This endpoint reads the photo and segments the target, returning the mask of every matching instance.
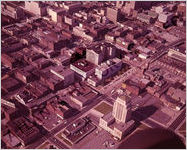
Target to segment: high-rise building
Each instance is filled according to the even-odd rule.
[[[15,4],[14,3],[9,1],[9,2],[7,1],[5,1],[1,3],[2,7],[1,8],[1,12],[3,15],[8,16],[12,18],[17,20],[22,19],[23,19],[25,15],[23,9],[19,6]]]
[[[125,5],[125,1],[116,1],[116,6],[117,8],[121,8]]]
[[[87,49],[86,54],[86,60],[96,65],[100,65],[102,62],[107,60],[110,59],[114,58],[116,54],[116,49],[114,45],[113,47],[113,45],[109,43],[104,42],[96,45],[93,45],[89,48]]]
[[[107,10],[107,18],[111,21],[115,23],[119,21],[120,17],[120,10],[118,9],[116,9],[108,7]]]
[[[25,1],[25,9],[30,12],[34,14],[39,16],[43,16],[47,15],[47,11],[45,3],[41,2],[33,1]]]
[[[148,9],[152,6],[152,2],[142,1],[128,1],[130,2],[126,2],[125,5],[125,10],[124,8],[125,11],[124,12],[129,15],[131,15],[134,10],[144,9]]]
[[[122,96],[118,97],[114,103],[113,110],[113,115],[117,122],[121,122],[124,123],[128,122],[131,118],[131,102],[129,98],[130,97],[125,96]]]

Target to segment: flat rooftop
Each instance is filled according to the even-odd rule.
[[[112,111],[113,109],[113,107],[107,103],[106,102],[102,102],[94,108],[95,110],[105,115]]]
[[[80,59],[82,60],[79,60],[73,63],[72,65],[81,70],[85,72],[87,72],[94,68],[95,66],[95,65],[89,62],[84,59]]]

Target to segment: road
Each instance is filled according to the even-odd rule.
[[[135,120],[139,121],[143,124],[145,124],[145,125],[150,127],[151,128],[162,128],[164,127],[160,125],[153,121],[149,118],[147,118],[146,117],[147,117],[147,116],[141,113],[137,112],[136,113],[133,117]],[[140,118],[144,117],[145,117],[146,118],[147,119],[142,120]]]
[[[103,95],[101,95],[96,99],[90,105],[86,107],[78,114],[68,119],[66,124],[62,123],[42,137],[33,143],[26,147],[26,148],[31,149],[35,149],[45,141],[48,139],[49,141],[58,147],[62,149],[67,149],[68,147],[64,144],[54,137],[54,135],[60,131],[76,119],[77,119],[83,115],[86,112],[92,108],[107,97],[105,95],[106,94],[110,92],[120,86],[122,82],[126,80],[132,75],[136,72],[139,71],[133,64],[131,64],[132,68],[130,69],[122,75],[118,77],[110,83],[104,87],[99,91],[100,93],[105,94]],[[140,66],[143,66],[147,64],[145,63],[151,63],[166,53],[167,53],[168,49],[169,48],[165,47],[161,49],[156,53],[148,59],[142,62]],[[177,127],[181,122],[184,118],[185,114],[184,116],[184,111],[170,126],[169,128],[172,129],[176,129]],[[145,120],[141,122],[151,127],[161,127],[161,126],[154,122],[148,119]],[[169,45],[170,46],[173,44]]]
[[[68,147],[64,144],[54,137],[54,135],[70,124],[70,123],[74,121],[80,117],[86,112],[92,108],[105,98],[105,95],[101,95],[97,97],[91,104],[84,108],[83,109],[80,113],[68,119],[67,118],[67,122],[65,125],[63,122],[55,128],[53,129],[45,135],[33,143],[27,146],[26,148],[29,149],[35,149],[40,145],[46,140],[48,139],[49,141],[58,147],[62,149],[67,149]]]
[[[180,124],[185,118],[186,117],[185,112],[186,114],[186,109],[183,109],[179,116],[177,117],[175,121],[173,121],[173,123],[169,126],[169,130],[170,129],[174,131]]]
[[[111,91],[111,90],[116,89],[117,85],[118,87],[119,85],[120,84],[124,81],[128,79],[131,75],[135,73],[137,70],[136,68],[132,67],[132,68],[128,70],[128,71],[123,74],[119,76],[107,85],[100,90],[100,91],[102,94],[106,94]]]

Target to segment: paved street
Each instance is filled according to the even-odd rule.
[[[92,108],[105,98],[105,96],[104,95],[100,95],[98,98],[93,101],[90,105],[86,107],[78,114],[68,119],[67,118],[67,122],[65,125],[63,122],[55,128],[50,131],[50,134],[49,131],[46,135],[35,142],[31,144],[28,146],[27,147],[27,148],[32,149],[36,148],[40,145],[46,140],[48,139],[54,144],[61,148],[69,148],[53,136],[60,131],[68,125],[73,121],[74,121],[80,117],[86,112]]]

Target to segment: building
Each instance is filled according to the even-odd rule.
[[[16,67],[18,63],[17,62],[15,59],[8,55],[4,53],[2,53],[1,56],[1,62],[6,66],[11,68],[11,69]]]
[[[30,64],[31,63],[36,60],[43,57],[42,54],[38,53],[34,51],[29,50],[31,49],[25,48],[20,51],[23,56],[24,60],[25,61]]]
[[[31,65],[29,65],[25,67],[16,71],[15,76],[16,78],[20,80],[24,83],[26,84],[36,79],[34,75],[32,73],[36,68]]]
[[[71,69],[77,73],[77,76],[78,74],[81,78],[83,77],[84,79],[88,77],[89,76],[94,73],[95,67],[95,65],[94,64],[89,62],[84,59],[80,59],[82,60],[79,60],[71,64],[70,65],[70,69]]]
[[[124,96],[120,96],[122,97],[118,97],[114,103],[113,109],[113,113],[112,114],[118,123],[119,122],[125,123],[128,122],[131,118],[131,102],[129,98],[130,97]]]
[[[74,83],[74,71],[71,70],[71,69],[63,67],[64,66],[56,66],[50,69],[51,73],[52,73],[61,78],[62,80],[63,78],[63,86],[65,87],[73,83]]]
[[[96,65],[102,64],[100,63],[102,62],[104,58],[104,53],[103,55],[102,51],[94,49],[95,50],[89,50],[89,48],[86,52],[86,60]]]
[[[54,113],[63,118],[68,118],[69,115],[72,114],[72,109],[66,105],[63,104],[63,102],[59,102],[47,101],[47,104],[46,109],[49,110],[49,111]]]
[[[91,111],[92,114],[97,117],[100,118],[109,113],[112,112],[113,106],[107,102],[103,101],[102,100],[99,104],[94,107]]]
[[[118,8],[122,8],[125,4],[125,2],[123,1],[116,1],[116,7]]]
[[[52,65],[52,62],[49,60],[43,57],[41,58],[40,58],[36,60],[31,63],[32,65],[39,69],[43,69]]]
[[[162,12],[164,13],[160,13],[158,17],[158,21],[160,21],[162,23],[171,23],[171,19],[173,18],[174,14],[172,13],[166,12]]]
[[[117,58],[112,58],[114,59],[110,59],[104,62],[97,66],[95,70],[95,74],[92,74],[87,80],[88,83],[93,86],[97,86],[106,79],[113,76],[115,74],[119,71],[121,70],[122,66],[122,62],[121,60]]]
[[[99,122],[99,126],[111,134],[115,137],[118,137],[116,138],[121,139],[131,131],[134,126],[135,123],[134,120],[128,121],[128,122],[124,124],[125,123],[117,123],[115,122],[115,118],[113,117],[111,112],[107,114],[100,118]]]
[[[151,54],[151,50],[147,48],[142,46],[138,46],[136,49],[141,53],[149,55]]]
[[[116,53],[116,47],[113,45],[109,43],[104,42],[102,43],[98,43],[100,44],[90,46],[87,50],[86,53],[86,60],[96,65],[100,65],[102,62],[115,57]]]
[[[69,38],[58,33],[54,33],[56,32],[49,29],[45,30],[47,29],[41,29],[43,28],[37,30],[37,34],[39,41],[40,44],[44,46],[50,48],[48,49],[55,50],[53,51],[59,50],[67,45],[69,41]]]
[[[182,3],[178,5],[177,9],[177,13],[182,16],[186,17],[186,3]]]
[[[70,93],[70,97],[73,102],[79,106],[80,109],[81,107],[81,109],[92,102],[97,96],[98,93],[92,90],[87,86],[83,86],[85,87],[79,88],[75,90]],[[86,88],[88,89],[85,89]]]
[[[8,16],[14,19],[18,20],[23,19],[25,15],[23,9],[12,2],[5,2],[5,1],[1,3],[2,5],[1,9],[1,13],[6,16]]]
[[[65,12],[66,11],[62,8],[54,7],[50,7],[46,10],[48,11],[48,15],[52,18],[50,19],[56,23],[60,22],[58,23],[60,23],[62,22],[58,19],[60,15],[64,14]]]
[[[5,105],[4,103],[6,102],[3,100],[0,100],[4,102],[1,102],[2,113],[3,111],[5,116],[5,117],[7,121],[10,121],[15,119],[21,116],[21,112],[17,107],[16,109],[15,104],[11,103],[12,104],[11,106],[9,101],[9,105]]]
[[[182,102],[180,103],[185,104],[186,102],[186,95],[185,91],[182,90],[178,88],[176,90],[174,87],[170,87],[167,92],[167,95],[171,96],[170,97],[178,102]]]
[[[171,49],[170,47],[168,54],[169,57],[176,59],[184,63],[186,63],[186,55],[182,53],[181,52],[174,49]]]
[[[134,10],[135,11],[142,9],[148,9],[152,6],[152,2],[149,2],[145,1],[147,2],[143,1],[130,1],[125,3],[124,12],[129,15],[132,15]]]
[[[109,20],[115,23],[117,23],[120,19],[120,10],[119,9],[115,9],[113,8],[107,7],[107,11],[106,16]]]
[[[68,55],[60,55],[53,58],[53,59],[56,64],[62,66],[62,65],[66,66],[70,64],[71,57]],[[62,51],[61,50],[61,52],[62,52]]]
[[[52,90],[55,91],[60,89],[63,88],[63,84],[64,80],[62,78],[51,72],[49,68],[47,68],[43,69],[41,72],[40,71],[38,75],[39,75],[41,81]]]
[[[169,11],[169,7],[165,6],[159,6],[155,7],[155,12],[159,14],[165,12]]]
[[[66,1],[63,5],[64,9],[65,9],[70,12],[74,12],[80,10],[82,7],[82,3],[80,2],[76,2]]]
[[[14,120],[9,121],[7,124],[8,124],[8,128],[10,129],[11,133],[12,133],[20,140],[21,144],[25,146],[38,139],[40,135],[40,130],[36,127],[34,126],[32,122],[28,119],[24,117],[20,117]]]
[[[133,120],[131,120],[131,103],[129,98],[125,96],[120,96],[122,97],[118,97],[114,103],[113,107],[113,111],[106,113],[100,117],[99,122],[99,126],[111,134],[115,137],[121,139],[130,132],[133,128],[135,124],[135,121]],[[103,111],[106,112],[106,111],[107,110]]]
[[[122,87],[131,93],[135,95],[139,95],[143,90],[145,87],[146,86],[140,83],[142,82],[131,81],[133,80],[127,79],[122,85]]]
[[[127,38],[121,37],[116,38],[116,46],[124,51],[129,52],[130,48],[135,44],[131,41],[135,38],[133,37],[129,38],[128,36],[130,36],[130,33],[128,33],[127,36]]]
[[[30,1],[25,1],[25,9],[31,13],[32,13],[39,16],[43,16],[47,15],[47,11],[46,6],[44,3],[45,2]]]
[[[84,118],[80,118],[74,121],[64,129],[61,135],[64,138],[73,145],[74,144],[78,143],[78,142],[91,132],[96,128],[96,126],[92,124],[90,120],[86,117]]]
[[[33,44],[38,43],[38,39],[34,37],[31,35],[25,35],[25,36],[21,38],[21,42],[25,45],[28,45],[29,46]]]
[[[137,15],[137,19],[148,24],[154,23],[153,22],[153,18],[150,16],[146,14],[142,13],[138,13]]]
[[[113,75],[120,70],[122,66],[122,62],[121,60],[117,58],[112,58],[114,59],[110,59],[105,62],[100,64],[95,70],[95,75],[101,80],[103,80]]]
[[[11,77],[7,77],[9,78],[4,78],[6,79],[1,80],[1,87],[4,91],[9,92],[13,91],[17,89],[21,86],[21,83],[17,80]]]

